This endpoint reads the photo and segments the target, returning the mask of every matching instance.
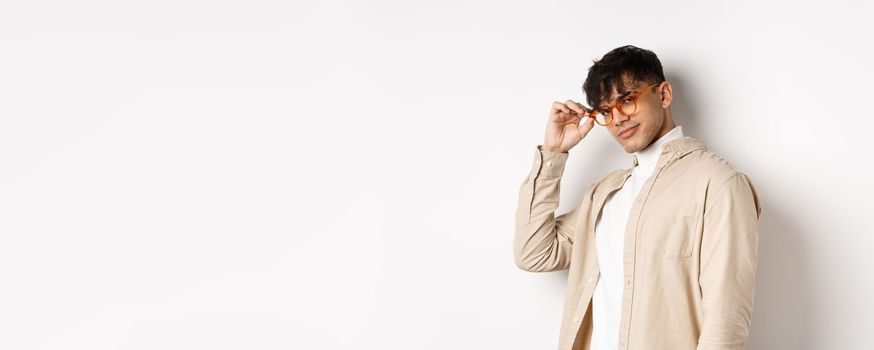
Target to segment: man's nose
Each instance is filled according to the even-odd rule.
[[[620,125],[626,120],[630,118],[631,117],[627,116],[620,112],[618,107],[614,107],[611,112],[613,116],[613,122],[614,126],[618,126]]]

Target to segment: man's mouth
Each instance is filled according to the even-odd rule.
[[[626,138],[631,136],[636,130],[636,129],[639,125],[640,124],[627,128],[620,133],[619,136],[622,138]]]

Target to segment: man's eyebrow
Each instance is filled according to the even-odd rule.
[[[606,101],[607,102],[603,102],[598,108],[604,107],[603,103],[609,103],[611,102],[622,98],[625,97],[633,92],[633,90],[625,90],[623,89],[617,97]]]
[[[624,97],[625,97],[633,92],[633,90],[623,90],[620,94],[616,99],[620,99]]]

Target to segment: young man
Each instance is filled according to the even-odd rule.
[[[660,61],[653,52],[628,45],[611,51],[591,67],[583,87],[591,110],[572,100],[552,103],[543,144],[536,147],[532,169],[519,188],[513,253],[517,267],[527,271],[540,272],[570,269],[560,333],[559,349],[627,350],[744,349],[748,336],[752,312],[761,203],[750,178],[694,137],[684,136],[681,126],[675,125],[670,109],[672,98],[672,85],[665,80]],[[554,216],[559,203],[560,180],[571,148],[578,144],[597,123],[608,131],[625,152],[632,154],[632,167],[611,172],[590,186],[580,203],[570,212]]]

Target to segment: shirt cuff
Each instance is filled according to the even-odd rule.
[[[569,154],[567,153],[546,151],[542,149],[542,145],[537,145],[534,157],[534,167],[539,169],[538,177],[547,178],[552,178],[561,177],[563,173]]]

